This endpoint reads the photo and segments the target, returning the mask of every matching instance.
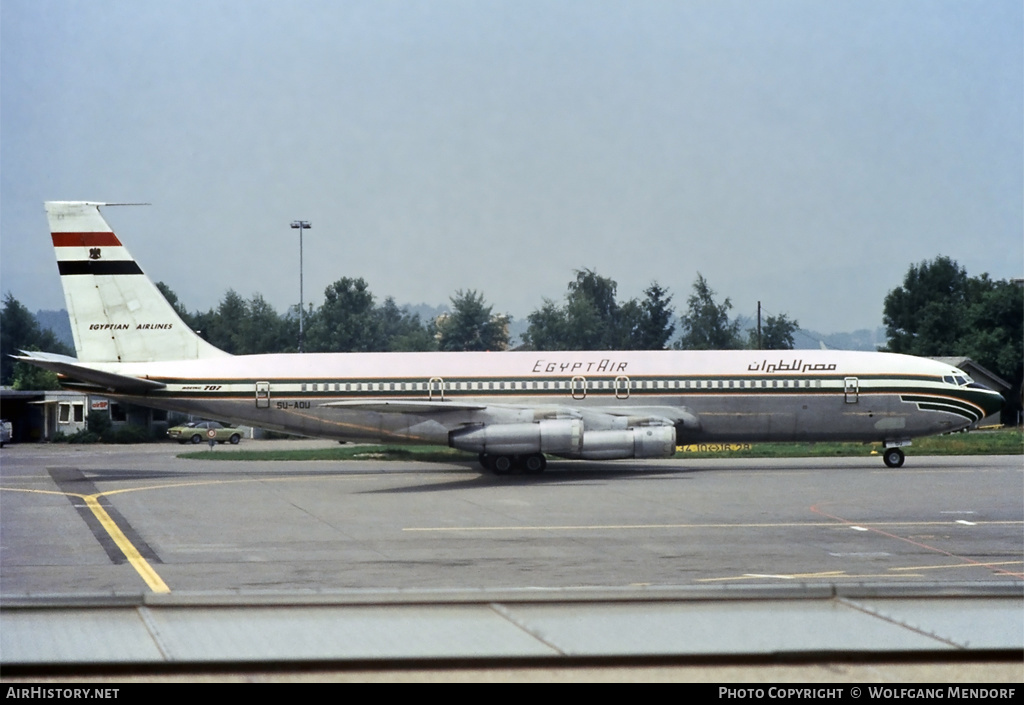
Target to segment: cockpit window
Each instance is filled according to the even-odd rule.
[[[944,383],[953,384],[960,386],[965,386],[973,384],[973,380],[966,374],[961,371],[957,370],[955,374],[945,375],[942,379]]]

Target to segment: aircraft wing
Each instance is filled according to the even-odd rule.
[[[13,358],[57,373],[71,379],[71,381],[61,381],[64,386],[80,388],[86,390],[90,389],[115,393],[138,394],[165,388],[165,384],[152,380],[97,370],[83,364],[75,358],[51,353],[28,351],[22,351],[22,355]]]
[[[319,405],[325,407],[353,410],[400,414],[405,413],[422,414],[434,412],[467,411],[479,411],[487,409],[489,405],[448,401],[387,400],[348,400],[346,401],[329,402]]]
[[[390,400],[348,400],[322,403],[321,407],[388,414],[412,414],[422,416],[455,412],[483,412],[478,416],[474,416],[474,423],[492,424],[496,425],[558,420],[581,420],[593,429],[618,429],[630,427],[669,426],[687,427],[695,430],[701,427],[700,419],[686,407],[664,406],[626,407],[612,408],[598,407],[584,408],[562,405],[544,405],[492,404],[451,400],[439,401],[394,399]],[[456,427],[463,427],[466,421],[458,421]]]

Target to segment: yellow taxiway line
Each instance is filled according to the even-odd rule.
[[[170,589],[167,585],[129,540],[101,505],[98,498],[103,494],[81,496],[101,525],[125,556],[128,561],[154,593],[169,593]]]

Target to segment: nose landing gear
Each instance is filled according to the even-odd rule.
[[[886,466],[890,468],[899,468],[904,464],[905,458],[905,454],[900,447],[891,447],[885,449],[883,453],[883,460]]]

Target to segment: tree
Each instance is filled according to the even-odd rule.
[[[387,297],[383,305],[378,308],[377,315],[380,320],[384,338],[386,342],[387,350],[395,352],[407,352],[437,350],[437,341],[429,327],[422,324],[418,314],[411,314],[397,306],[393,297]]]
[[[1009,396],[1011,412],[1020,409],[1020,391],[1024,374],[1024,290],[1017,284],[1003,280],[996,282],[983,273],[980,277],[969,277],[965,269],[948,257],[939,257],[910,266],[901,286],[890,291],[884,302],[883,317],[888,337],[887,351],[923,356],[966,356],[1009,382],[1013,390]]]
[[[677,346],[681,349],[706,350],[737,349],[743,348],[740,336],[740,321],[730,321],[728,313],[732,306],[730,299],[726,298],[721,305],[714,300],[715,293],[710,287],[704,277],[698,272],[698,276],[693,285],[693,293],[688,299],[688,313],[681,317],[682,336]]]
[[[439,347],[442,351],[471,351],[503,350],[508,348],[507,316],[492,316],[492,307],[486,305],[483,295],[473,290],[467,291],[460,290],[450,299],[452,306],[451,314],[438,320],[437,325],[440,336]]]
[[[177,314],[187,325],[192,326],[191,316],[180,302],[179,298],[173,290],[162,281],[155,284],[155,285]]]
[[[538,350],[604,350],[627,349],[662,349],[675,328],[672,324],[671,296],[655,282],[645,291],[647,298],[642,302],[632,299],[622,303],[616,300],[617,282],[588,269],[576,271],[576,279],[569,283],[564,306],[560,307],[545,298],[543,306],[528,316],[529,327],[524,337],[528,346]]]
[[[17,361],[14,366],[11,381],[11,387],[16,390],[30,390],[34,391],[47,390],[57,390],[61,388],[57,373],[34,366],[24,362]]]
[[[594,270],[576,270],[576,280],[569,283],[566,298],[565,314],[568,325],[566,329],[568,349],[581,350],[621,349],[627,347],[628,331],[632,327],[625,322],[622,309],[616,300],[617,283],[612,279],[598,275]],[[635,309],[629,312],[635,314]]]
[[[297,347],[297,342],[288,319],[282,318],[270,304],[259,294],[255,294],[245,305],[244,314],[237,327],[236,349],[238,354],[254,354],[284,352]]]
[[[964,268],[948,257],[940,256],[934,260],[910,266],[901,286],[889,292],[884,301],[883,320],[887,333],[889,350],[918,356],[939,356],[956,354],[953,349],[963,336],[968,324],[965,317],[969,292],[969,279]]]
[[[305,333],[306,337],[305,350],[312,352],[369,352],[386,350],[386,345],[374,302],[374,297],[364,279],[344,277],[325,288],[325,301],[307,322]]]
[[[887,351],[923,356],[969,355],[976,361],[1000,375],[1011,379],[1019,365],[1024,317],[1020,287],[1006,281],[992,281],[986,273],[978,277],[968,277],[966,270],[948,257],[940,256],[934,260],[910,266],[902,285],[890,291],[884,301],[883,318],[888,338]]]
[[[229,289],[219,304],[215,313],[211,316],[207,330],[207,339],[213,346],[232,354],[242,354],[245,348],[242,329],[247,312],[245,300],[233,289]]]
[[[532,312],[527,318],[529,326],[524,338],[527,345],[537,350],[576,350],[611,349],[619,346],[609,345],[609,340],[615,338],[618,306],[615,300],[616,283],[612,280],[598,275],[593,270],[576,270],[576,279],[568,284],[564,307],[560,307],[546,297],[541,309]]]
[[[5,296],[3,308],[0,312],[0,383],[7,385],[14,383],[16,361],[10,357],[16,355],[22,350],[53,352],[70,356],[74,354],[67,346],[60,342],[50,330],[41,328],[32,313],[8,292]],[[31,373],[27,368],[19,375],[23,383],[29,383]],[[55,386],[49,386],[45,388],[58,388]],[[55,376],[50,383],[55,383]]]
[[[526,346],[535,350],[567,350],[566,343],[568,336],[568,322],[564,311],[557,306],[552,300],[544,298],[541,308],[530,313],[527,318],[529,325],[524,337],[524,342]]]
[[[1019,285],[1004,280],[992,281],[984,274],[972,280],[968,296],[968,311],[966,317],[969,327],[962,343],[962,353],[1001,376],[1019,388],[1024,374],[1024,301],[1024,289]]]
[[[324,305],[314,311],[311,303],[305,318],[306,349],[314,351],[415,351],[436,349],[436,343],[430,330],[421,323],[418,316],[405,313],[390,297],[378,308],[365,280],[343,278],[326,289]],[[164,284],[158,283],[161,292],[186,324],[215,346],[232,354],[258,354],[296,351],[298,346],[298,313],[296,307],[283,317],[258,293],[246,300],[233,290],[227,291],[217,308],[206,312],[189,314],[180,303],[176,294]]]
[[[760,341],[758,337],[758,333],[756,328],[750,330],[748,347],[753,349],[776,350],[793,349],[795,345],[793,334],[800,328],[797,320],[790,320],[786,314],[769,315],[764,321],[761,327]]]
[[[646,297],[641,303],[638,324],[632,331],[632,349],[655,350],[665,349],[675,329],[672,319],[674,318],[674,310],[671,306],[672,296],[656,282],[652,283],[645,291]]]
[[[295,351],[297,344],[297,322],[286,316],[281,316],[258,292],[247,301],[230,288],[215,310],[211,309],[205,313],[189,313],[181,303],[175,292],[162,282],[155,284],[178,315],[190,329],[194,330],[214,346],[233,354],[257,354]]]

